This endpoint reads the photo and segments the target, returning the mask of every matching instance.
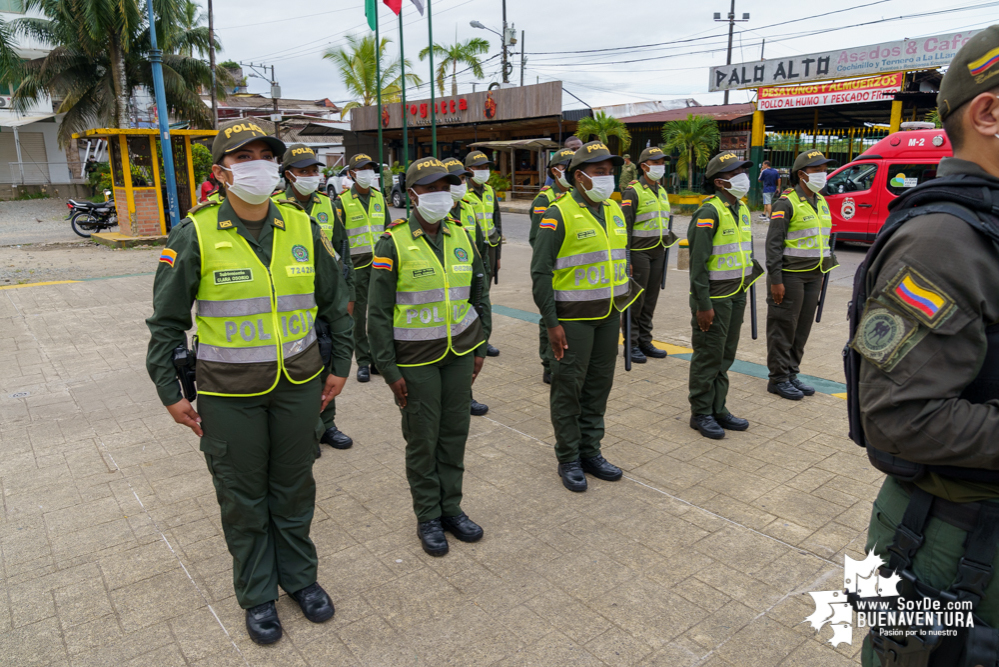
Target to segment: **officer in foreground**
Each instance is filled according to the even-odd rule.
[[[889,568],[900,572],[903,582],[897,589],[907,599],[920,599],[909,579],[914,578],[921,594],[938,599],[942,610],[954,598],[974,604],[975,627],[952,637],[926,634],[881,636],[875,631],[866,638],[861,659],[866,667],[887,663],[876,655],[906,654],[898,665],[996,665],[998,659],[995,636],[999,621],[999,577],[995,576],[999,515],[999,456],[999,227],[995,208],[999,193],[999,29],[996,24],[974,35],[959,51],[944,76],[937,99],[940,116],[955,155],[941,160],[936,179],[917,186],[890,204],[891,213],[867,257],[866,294],[852,313],[855,330],[847,366],[850,397],[851,436],[866,447],[870,461],[888,475],[874,504],[866,547],[887,559]],[[902,628],[925,633],[928,625]]]
[[[353,311],[355,355],[358,366],[356,377],[359,382],[369,382],[371,372],[378,373],[377,369],[372,366],[370,348],[367,333],[367,303],[373,253],[376,240],[384,230],[387,211],[383,195],[378,188],[379,165],[367,155],[362,153],[352,156],[348,163],[348,176],[353,182],[350,188],[341,193],[334,204],[349,243],[350,260],[353,270],[356,299]]]
[[[450,189],[453,205],[447,219],[450,222],[462,226],[473,241],[479,257],[485,261],[488,245],[482,229],[477,223],[473,206],[464,200],[468,187],[468,178],[472,175],[457,158],[450,157],[443,161],[448,173],[458,177],[461,181],[460,185],[451,185]],[[470,415],[475,416],[484,416],[489,410],[487,405],[477,402],[472,395],[470,406]],[[484,294],[487,298],[489,281],[484,281]]]
[[[408,193],[415,206],[409,221],[398,220],[382,235],[375,248],[369,298],[369,335],[375,360],[401,411],[403,436],[406,440],[406,470],[418,523],[417,533],[426,554],[443,557],[449,549],[444,530],[466,543],[480,540],[484,531],[461,510],[465,445],[470,423],[471,386],[482,367],[491,322],[489,303],[485,295],[485,268],[471,237],[462,226],[446,220],[453,203],[449,186],[462,183],[437,158],[423,158],[410,165],[405,176]]]
[[[645,363],[648,358],[666,358],[667,352],[654,346],[652,335],[653,318],[666,266],[666,250],[679,240],[669,228],[671,210],[666,189],[659,183],[665,172],[666,156],[659,147],[652,146],[643,150],[639,159],[640,178],[629,182],[622,190],[622,206],[629,233],[629,243],[633,279],[644,290],[629,310],[631,321],[631,340],[624,343],[631,348],[632,363]]]
[[[711,440],[724,438],[726,430],[745,431],[750,426],[747,420],[733,416],[726,405],[729,382],[727,373],[736,356],[749,287],[763,275],[763,270],[752,257],[752,235],[749,209],[740,201],[749,190],[750,184],[747,172],[752,163],[744,161],[733,152],[724,152],[710,159],[705,171],[704,192],[711,195],[692,217],[687,234],[690,251],[690,305],[692,313],[692,354],[689,372],[689,398],[692,414],[689,425]]]
[[[331,199],[319,190],[321,161],[317,159],[313,150],[304,144],[293,144],[286,149],[283,157],[281,171],[288,184],[284,192],[273,196],[274,201],[284,201],[297,203],[315,220],[330,240],[339,260],[345,269],[344,274],[349,294],[348,312],[354,314],[356,294],[354,272],[351,267],[350,256],[342,253],[348,240],[342,222],[338,223]],[[349,449],[353,443],[352,439],[338,429],[335,423],[336,408],[335,399],[330,401],[322,413],[324,432],[320,441],[336,449]],[[317,456],[321,456],[321,449],[317,448]]]
[[[824,275],[838,265],[830,241],[832,221],[828,203],[819,192],[825,187],[828,165],[833,162],[816,149],[800,153],[792,166],[790,180],[794,188],[793,192],[780,198],[773,207],[766,240],[767,286],[767,324],[766,335],[769,376],[767,391],[789,400],[800,400],[815,393],[814,388],[801,382],[797,376],[820,296]]]
[[[566,177],[566,171],[576,151],[566,148],[556,151],[549,161],[548,168],[549,177],[554,184],[544,186],[532,203],[532,211],[530,217],[529,243],[533,249],[541,220],[548,207],[559,197],[570,190],[572,186]],[[542,318],[539,322],[539,354],[543,368],[543,382],[551,385],[551,376],[550,365],[552,354],[545,323]]]
[[[614,190],[614,166],[620,166],[622,159],[611,154],[605,145],[597,140],[583,145],[573,156],[567,174],[574,187],[568,195],[558,198],[544,213],[534,245],[531,268],[534,300],[545,323],[552,350],[550,409],[555,435],[559,475],[565,488],[579,493],[587,489],[586,473],[607,481],[620,480],[623,472],[600,455],[606,405],[613,382],[621,314],[641,292],[627,274],[627,230],[620,206],[609,198]]]
[[[273,203],[269,198],[279,179],[275,157],[284,152],[284,145],[247,119],[222,125],[212,145],[213,173],[225,190],[224,201],[195,207],[171,232],[154,281],[153,315],[146,321],[151,333],[146,366],[170,415],[197,435],[216,489],[227,546],[233,558],[233,582],[238,603],[246,610],[246,627],[253,642],[274,643],[283,635],[275,604],[281,586],[312,622],[322,622],[334,616],[333,602],[317,582],[317,554],[309,533],[315,507],[314,450],[322,433],[319,411],[341,391],[349,371],[352,324],[347,310],[348,290],[328,238],[298,205]],[[176,347],[187,346],[186,331],[192,327],[191,310],[197,301],[197,411],[180,392],[172,359]],[[324,367],[315,325],[321,320],[330,326],[332,341],[332,372],[323,384]]]
[[[473,206],[478,223],[482,230],[488,246],[486,262],[487,276],[491,279],[499,272],[501,264],[502,234],[501,212],[494,190],[487,182],[490,176],[491,161],[482,151],[472,151],[465,157],[464,166],[471,171],[471,181],[465,200]],[[487,355],[494,357],[499,355],[499,350],[487,342]]]

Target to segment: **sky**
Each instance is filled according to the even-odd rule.
[[[702,104],[721,104],[723,93],[708,93],[709,66],[725,64],[728,22],[714,22],[713,13],[728,14],[729,0],[686,2],[675,0],[581,0],[571,3],[548,0],[506,0],[507,22],[525,33],[525,84],[563,80],[563,109],[692,97]],[[750,19],[735,25],[732,61],[738,63],[765,57],[788,56],[982,28],[999,21],[999,0],[830,0],[821,3],[736,0],[736,18],[748,11]],[[307,99],[327,98],[341,105],[351,100],[332,62],[321,57],[327,49],[345,46],[345,34],[367,35],[370,31],[364,18],[364,0],[282,0],[213,0],[216,30],[224,48],[218,59],[273,66],[284,97]],[[476,37],[490,41],[490,52],[483,57],[486,77],[476,82],[470,72],[458,73],[459,93],[471,92],[473,81],[481,88],[500,79],[500,35],[468,25],[473,19],[500,33],[503,0],[432,0],[434,42],[446,45]],[[424,81],[430,81],[429,62],[418,60],[418,52],[428,44],[427,18],[420,16],[410,0],[403,0],[405,54]],[[382,36],[393,39],[387,50],[390,58],[399,56],[399,20],[379,1]],[[511,48],[512,83],[520,83],[521,43]],[[269,82],[250,77],[249,92],[269,94]],[[732,91],[730,103],[751,101],[753,91]],[[411,99],[429,97],[427,85],[406,94]]]

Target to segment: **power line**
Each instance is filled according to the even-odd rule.
[[[313,13],[306,15],[276,19],[255,23],[221,27],[215,27],[214,30],[227,30],[263,25],[268,25],[273,23],[312,18],[328,14],[339,13],[345,11],[353,11],[356,9],[352,7],[323,12]]]

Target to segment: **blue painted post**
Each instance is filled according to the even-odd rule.
[[[159,125],[159,129],[162,153],[167,189],[167,206],[171,228],[179,223],[179,216],[178,199],[171,140],[170,136],[162,70],[162,51],[158,49],[152,0],[147,0],[147,4],[151,47],[150,52],[154,89]],[[194,188],[195,184],[191,183],[189,187]]]

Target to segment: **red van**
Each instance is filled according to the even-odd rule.
[[[826,195],[833,221],[832,230],[840,241],[873,242],[888,215],[888,203],[912,187],[936,177],[937,168],[941,158],[952,156],[951,144],[943,129],[917,129],[894,133],[876,143],[854,160],[831,173],[827,182]]]

